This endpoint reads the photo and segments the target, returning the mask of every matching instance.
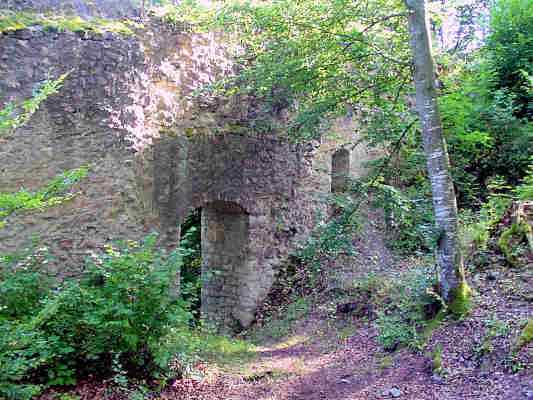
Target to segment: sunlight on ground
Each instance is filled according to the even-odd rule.
[[[282,341],[272,346],[272,349],[274,349],[278,350],[285,349],[308,342],[310,339],[309,337],[301,335],[294,335],[286,338]]]

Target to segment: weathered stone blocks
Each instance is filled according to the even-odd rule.
[[[324,200],[331,188],[331,155],[339,145],[333,142],[293,144],[273,136],[258,136],[248,131],[244,135],[240,124],[237,134],[227,127],[252,116],[248,104],[235,100],[197,103],[191,91],[233,70],[232,62],[216,35],[197,35],[177,32],[157,22],[136,36],[126,37],[110,34],[104,36],[49,32],[34,28],[0,36],[0,106],[10,101],[29,97],[37,84],[47,78],[71,71],[60,94],[49,99],[27,126],[0,140],[0,191],[36,190],[63,170],[90,164],[90,176],[74,188],[76,195],[70,203],[35,214],[15,215],[9,218],[7,227],[0,231],[0,252],[17,251],[38,236],[57,260],[50,265],[62,276],[78,274],[86,256],[115,239],[140,239],[150,231],[158,229],[167,248],[174,248],[179,242],[180,224],[191,210],[202,208],[202,271],[206,283],[202,292],[202,311],[206,319],[221,327],[246,327],[253,321],[255,310],[267,295],[279,267],[308,236],[320,218],[327,214]]]

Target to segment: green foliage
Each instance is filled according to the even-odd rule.
[[[20,30],[32,26],[42,26],[45,30],[62,32],[63,31],[82,32],[100,34],[107,32],[112,32],[123,35],[133,35],[133,30],[142,26],[132,21],[125,20],[121,21],[98,18],[94,18],[86,20],[79,16],[55,14],[47,15],[28,12],[12,12],[8,10],[0,10],[0,33]]]
[[[530,79],[522,79],[521,90],[508,83],[501,73],[501,68],[520,72],[515,77],[524,75],[524,67],[511,66],[515,61],[521,65],[527,63],[529,71],[532,65],[530,39],[525,39],[522,32],[531,30],[531,18],[526,10],[531,8],[525,1],[500,1],[495,8],[494,14],[507,15],[493,19],[498,28],[492,28],[491,38],[486,45],[463,60],[448,54],[439,58],[439,78],[443,85],[439,98],[439,102],[443,125],[451,161],[452,173],[459,206],[476,210],[486,201],[489,194],[487,183],[496,176],[500,176],[511,186],[517,185],[527,173],[533,140],[533,125],[524,112],[524,104],[532,104],[531,98],[526,102],[523,97],[524,91],[531,93],[531,83],[528,89],[526,84]],[[420,139],[409,134],[404,141],[399,159],[394,166],[397,172],[387,170],[385,176],[393,175],[400,188],[411,187],[425,189],[425,159],[422,155]],[[505,31],[508,37],[497,39],[496,30]],[[495,57],[494,53],[510,53],[502,57]],[[497,67],[495,59],[504,64]]]
[[[442,361],[442,355],[443,349],[441,344],[437,344],[433,352],[432,359],[432,368],[433,372],[437,374],[441,374],[443,370]]]
[[[112,375],[115,385],[127,387],[130,378],[154,378],[164,382],[166,378],[192,372],[192,366],[201,359],[225,364],[251,358],[251,346],[241,341],[218,336],[202,328],[192,329],[193,314],[189,311],[189,304],[172,292],[176,273],[181,264],[180,251],[167,254],[157,249],[157,235],[150,235],[141,244],[131,241],[108,247],[105,254],[95,255],[87,261],[85,275],[79,280],[70,280],[62,283],[54,282],[42,273],[46,260],[46,253],[42,250],[19,256],[4,257],[0,259],[0,277],[2,281],[0,305],[0,395],[10,399],[29,399],[44,387],[51,385],[68,385],[89,374],[107,377]]]
[[[185,219],[181,226],[181,237],[179,250],[182,258],[181,277],[181,284],[180,288],[182,297],[188,301],[191,305],[193,311],[199,318],[200,299],[200,295],[202,283],[201,278],[201,267],[202,263],[201,252],[201,209],[196,209]]]
[[[490,33],[487,45],[490,65],[497,75],[494,84],[495,89],[503,89],[513,93],[517,107],[516,115],[531,119],[533,114],[533,5],[529,0],[498,0],[492,8],[490,27]]]
[[[309,303],[310,299],[302,297],[298,297],[288,304],[280,309],[276,314],[267,318],[264,325],[252,333],[254,339],[279,339],[290,333],[295,322],[299,321],[307,315],[310,307]]]
[[[531,227],[528,223],[523,221],[519,223],[514,223],[502,233],[498,241],[498,247],[505,256],[508,263],[512,266],[517,267],[521,265],[521,257],[525,255],[528,251],[528,235],[533,235]]]
[[[345,115],[347,105],[355,106],[362,113],[361,120],[373,117],[375,108],[380,109],[382,104],[387,104],[389,112],[395,112],[390,97],[403,91],[405,82],[409,81],[409,51],[402,2],[394,0],[374,0],[363,3],[344,0],[334,1],[314,0],[296,1],[283,0],[254,4],[247,2],[229,2],[217,13],[216,27],[223,27],[237,35],[247,52],[241,58],[242,71],[238,78],[222,85],[230,93],[241,93],[259,98],[270,114],[277,115],[284,109],[289,110],[289,119],[284,126],[292,139],[308,139],[320,135],[327,126],[324,118]]]
[[[353,235],[359,227],[359,208],[361,205],[361,197],[357,197],[344,194],[333,194],[329,199],[328,203],[336,210],[336,215],[328,219],[327,222],[320,222],[301,250],[297,253],[297,257],[311,267],[315,275],[321,274],[321,265],[328,259],[333,259],[341,254],[352,254],[355,250],[353,247]]]
[[[527,173],[522,182],[515,190],[514,192],[518,199],[527,201],[528,200],[533,200],[533,158],[532,158],[528,167]]]
[[[533,318],[530,318],[525,326],[522,331],[519,337],[515,347],[515,351],[519,351],[519,350],[533,341]]]
[[[381,302],[376,304],[377,316],[376,325],[378,329],[378,340],[386,350],[393,350],[400,346],[419,347],[426,338],[424,334],[424,329],[435,315],[437,310],[441,304],[440,298],[434,293],[435,279],[434,272],[429,269],[419,268],[411,271],[389,282],[386,294]]]
[[[516,184],[524,177],[529,161],[531,144],[533,139],[533,124],[525,119],[520,119],[515,116],[514,96],[503,90],[491,91],[491,83],[495,77],[484,61],[471,65],[455,65],[456,72],[446,76],[444,93],[439,99],[444,128],[452,165],[452,173],[457,191],[459,205],[475,208],[488,196],[487,181],[496,176],[502,176],[509,184]]]
[[[494,316],[485,322],[486,329],[483,337],[480,344],[474,349],[475,353],[480,357],[493,352],[494,350],[494,339],[502,336],[506,336],[509,332],[510,328],[509,324],[504,321],[499,320],[496,316]]]
[[[184,0],[175,5],[169,1],[160,1],[151,8],[150,13],[155,16],[161,18],[162,21],[174,27],[178,27],[182,29],[190,29],[201,30],[207,26],[213,17],[213,13],[203,4],[195,0]]]
[[[42,210],[49,207],[60,205],[74,197],[76,193],[69,193],[69,189],[74,185],[87,177],[89,170],[89,166],[84,166],[65,172],[57,176],[45,186],[36,192],[32,192],[22,189],[15,193],[0,193],[0,229],[5,223],[5,219],[12,214],[16,212]]]
[[[0,287],[0,322],[10,320],[17,320],[35,314],[40,307],[40,302],[48,295],[53,283],[52,279],[42,272],[42,267],[45,266],[48,260],[48,256],[46,248],[39,248],[37,249],[31,249],[19,255],[8,255],[0,256],[0,280],[2,283]]]
[[[439,232],[435,226],[431,201],[427,186],[424,190],[419,187],[406,189],[402,191],[392,186],[377,182],[372,185],[374,190],[373,197],[374,206],[384,209],[387,226],[392,230],[390,244],[393,249],[405,254],[411,254],[415,252],[427,253],[435,248]]]
[[[488,184],[488,189],[489,193],[487,202],[484,203],[478,213],[474,214],[468,210],[462,213],[460,228],[460,237],[462,244],[462,249],[466,257],[478,250],[482,251],[486,249],[491,235],[499,222],[500,222],[511,203],[512,199],[510,193],[510,188],[501,177],[496,177]]]
[[[110,373],[113,359],[130,373],[158,376],[168,370],[168,365],[160,364],[162,349],[160,339],[170,333],[173,326],[187,327],[191,316],[183,302],[170,293],[180,258],[175,253],[167,255],[155,250],[156,236],[149,236],[143,244],[129,243],[115,248],[109,247],[106,254],[94,257],[88,262],[86,275],[79,281],[68,281],[53,290],[38,286],[26,277],[30,274],[37,279],[37,273],[20,264],[3,266],[2,272],[7,283],[3,293],[0,338],[0,364],[8,366],[0,371],[0,385],[6,396],[8,391],[19,385],[24,389],[26,383],[61,385],[73,383],[78,375],[89,373]],[[14,304],[17,311],[6,308],[3,304]],[[30,295],[27,299],[20,294],[26,290]]]
[[[12,102],[7,103],[0,111],[0,135],[11,132],[27,123],[32,115],[37,111],[42,102],[51,96],[57,93],[62,86],[69,73],[65,73],[55,80],[47,80],[45,81],[35,89],[33,96],[19,104]]]

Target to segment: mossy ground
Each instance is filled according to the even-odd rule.
[[[525,346],[533,341],[533,318],[530,318],[527,323],[522,332],[517,342],[516,346],[516,350],[519,350]]]
[[[498,247],[505,256],[508,263],[514,267],[518,267],[521,265],[520,246],[523,242],[524,248],[528,241],[528,235],[532,235],[532,230],[528,223],[524,222],[514,223],[502,233],[498,241]]]
[[[452,291],[451,296],[452,301],[448,305],[448,310],[451,315],[457,318],[460,318],[468,314],[472,307],[472,297],[473,293],[472,290],[467,283],[463,280],[457,288]]]

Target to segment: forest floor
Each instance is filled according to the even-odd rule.
[[[533,268],[513,269],[505,266],[502,259],[495,258],[482,268],[469,269],[469,281],[475,293],[473,310],[462,320],[447,319],[433,330],[425,342],[417,347],[385,351],[379,341],[373,318],[338,312],[338,305],[353,301],[352,284],[371,272],[394,279],[423,260],[399,258],[387,249],[378,216],[370,215],[355,244],[359,252],[355,258],[338,259],[325,270],[326,286],[324,290],[307,298],[301,298],[288,307],[291,311],[252,330],[245,339],[255,343],[251,352],[219,367],[211,363],[197,366],[200,371],[195,377],[175,381],[159,395],[136,398],[174,400],[364,400],[395,398],[417,400],[533,400],[533,342],[512,356],[512,351],[526,321],[532,316],[533,288]],[[80,384],[72,393],[76,399],[115,399],[104,394],[104,389],[93,383]],[[434,355],[441,349],[441,367],[435,372]]]
[[[357,245],[359,252],[357,259],[330,266],[328,277],[330,289],[302,304],[297,320],[286,322],[292,325],[280,330],[278,324],[265,325],[254,334],[260,338],[251,361],[219,371],[211,371],[199,380],[178,381],[164,394],[163,399],[208,400],[362,400],[395,398],[418,400],[460,400],[464,399],[497,400],[533,400],[533,346],[532,342],[513,357],[511,353],[521,329],[532,315],[533,285],[533,270],[530,266],[520,270],[507,268],[500,258],[481,270],[469,271],[469,281],[475,292],[474,305],[470,314],[462,320],[447,320],[433,331],[426,342],[417,349],[404,348],[391,352],[386,352],[377,340],[378,332],[369,319],[336,313],[337,305],[350,300],[344,286],[371,271],[393,277],[412,267],[416,260],[399,260],[385,246],[382,227],[376,222],[378,218],[369,218]],[[432,360],[436,349],[442,349],[442,364],[439,372],[435,373]]]

